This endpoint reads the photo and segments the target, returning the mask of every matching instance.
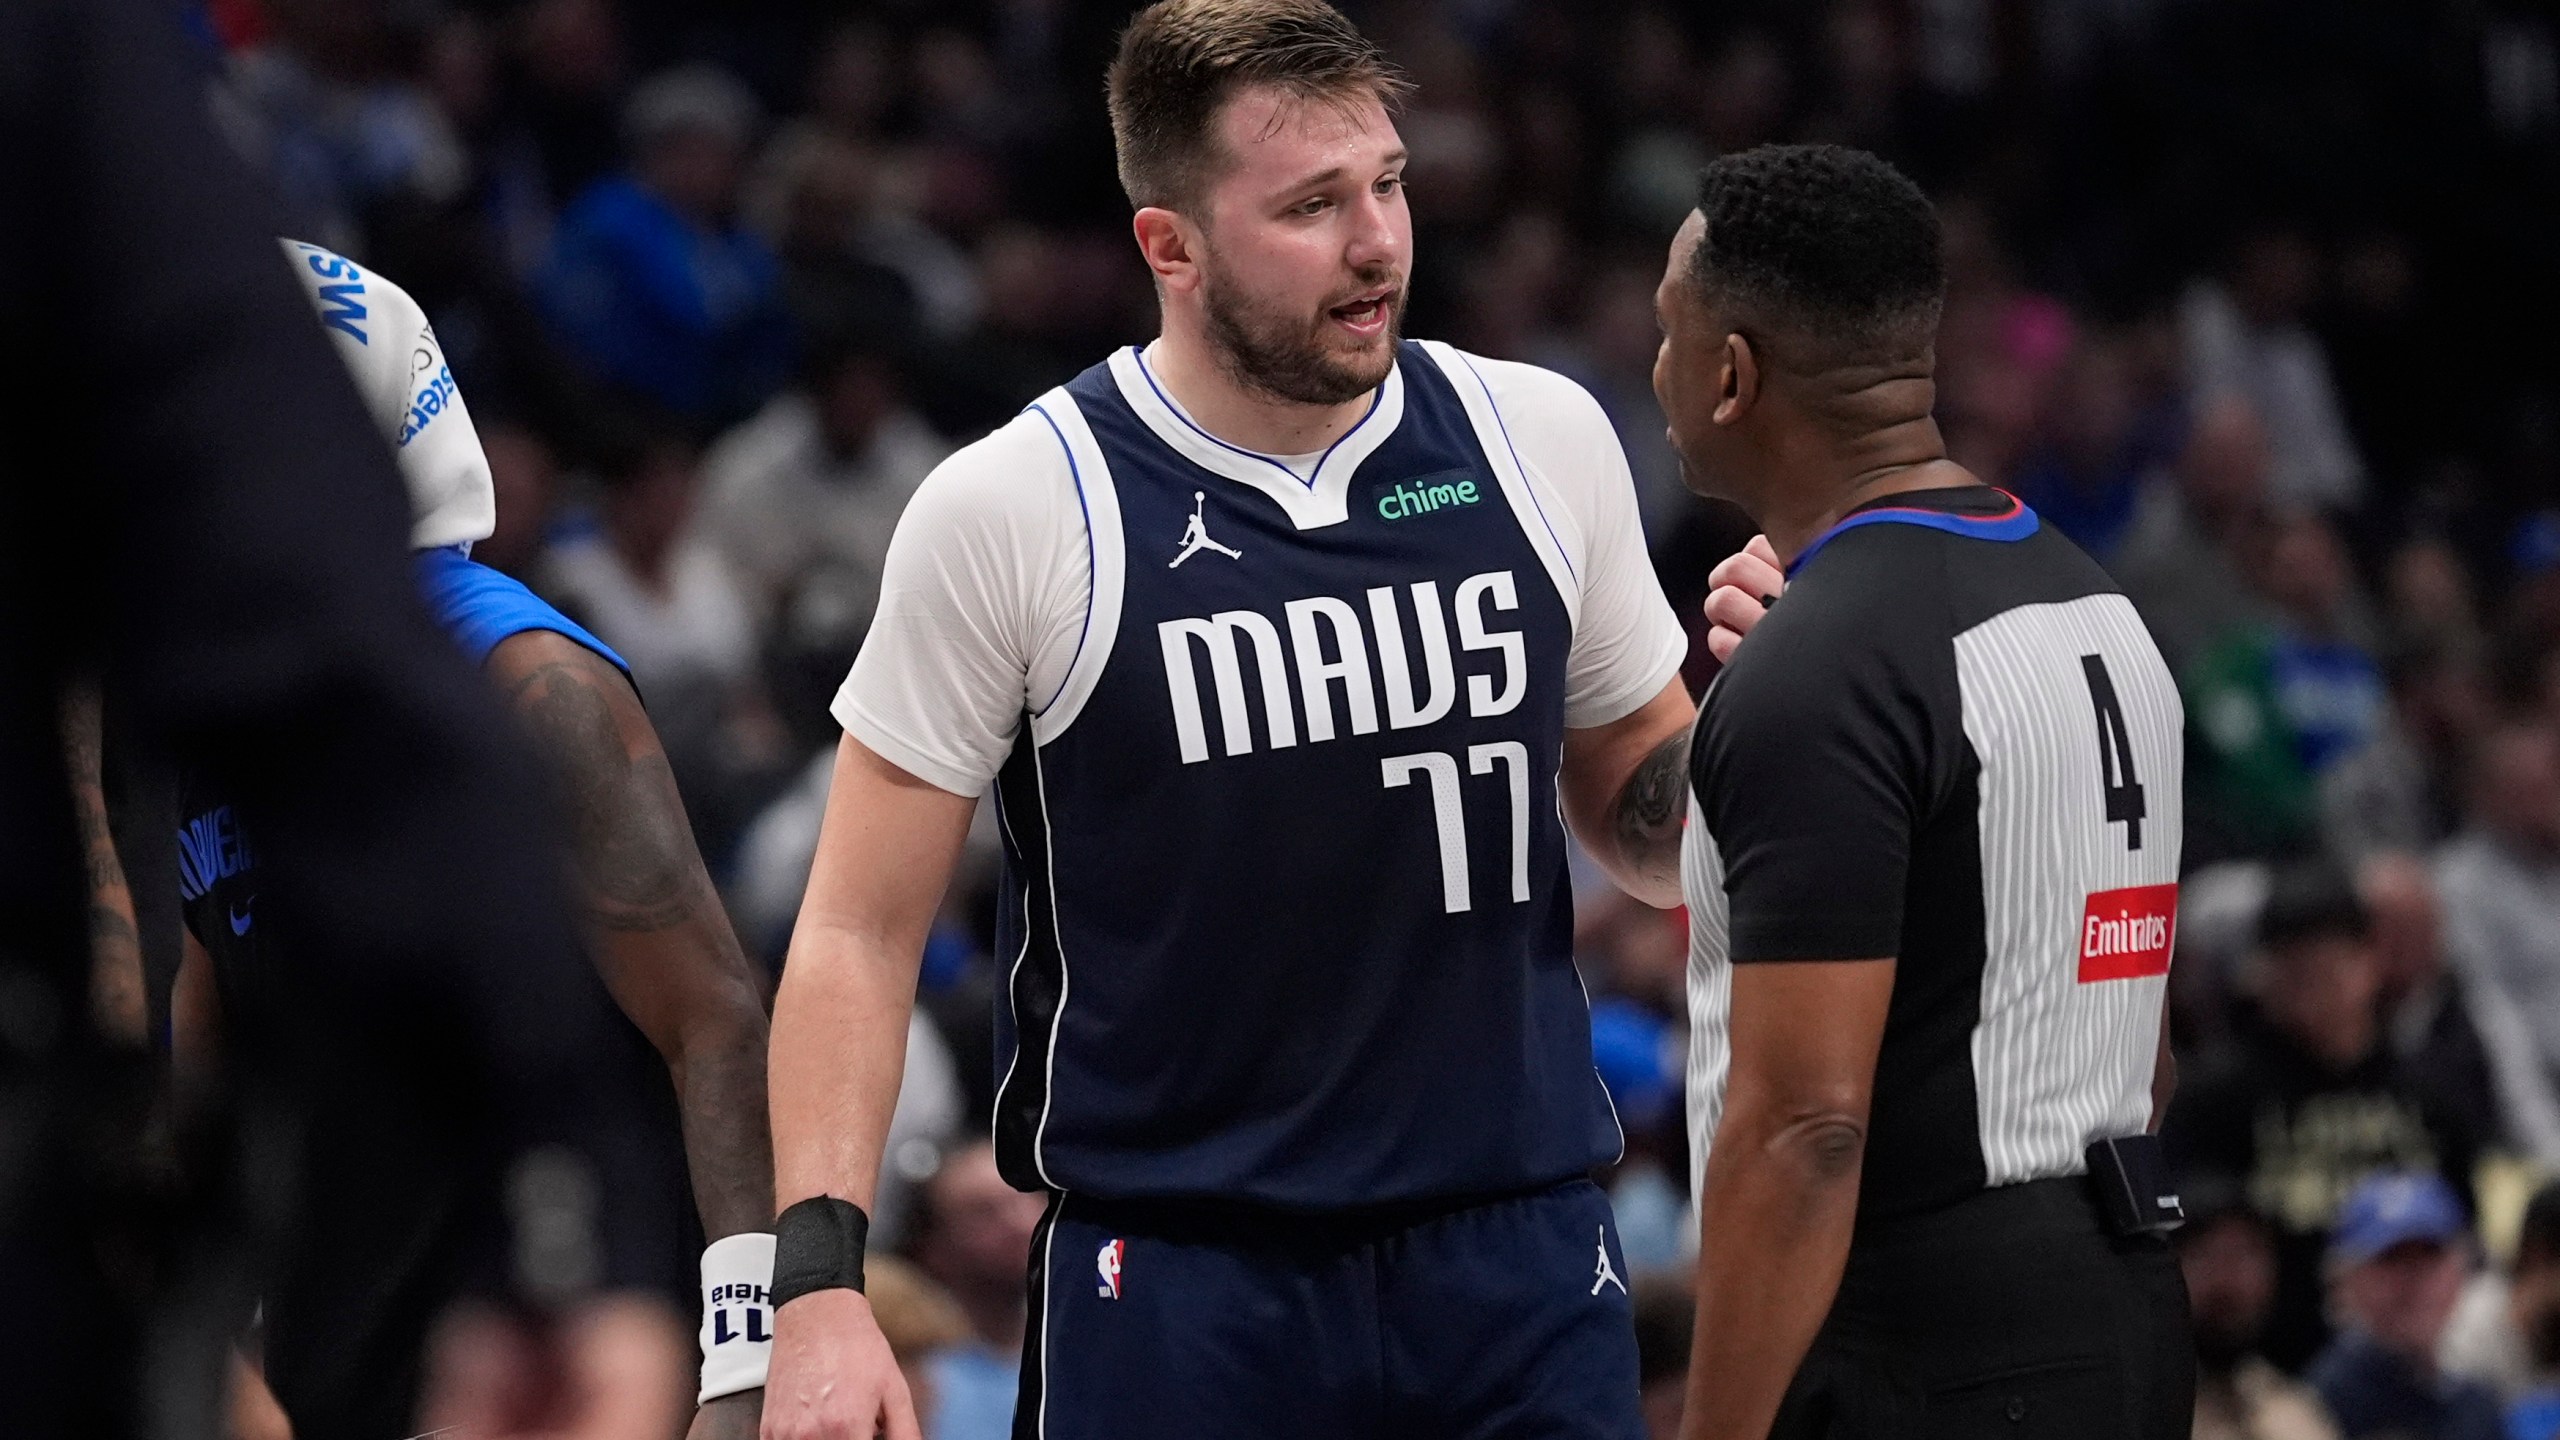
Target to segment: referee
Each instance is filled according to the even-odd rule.
[[[1655,382],[1693,486],[1740,503],[1763,528],[1786,590],[1709,690],[1695,736],[1684,882],[1692,919],[1690,1097],[1702,1233],[1698,1320],[1684,1434],[1689,1440],[1973,1436],[2169,1439],[2188,1434],[2194,1381],[2181,1278],[2162,1234],[2178,1219],[2149,1131],[2169,1079],[2160,1023],[2179,868],[2182,716],[2171,679],[2132,607],[2097,565],[2018,502],[1949,461],[1930,411],[1942,273],[1935,213],[1914,185],[1876,157],[1829,146],[1743,152],[1708,166],[1657,297],[1665,336]],[[1746,630],[1781,577],[1749,554],[1728,564],[1718,616]]]

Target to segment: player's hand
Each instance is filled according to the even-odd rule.
[[[1720,563],[1710,574],[1710,592],[1703,609],[1712,626],[1706,641],[1711,652],[1720,663],[1729,662],[1742,640],[1763,617],[1768,606],[1784,591],[1786,581],[1773,548],[1764,536],[1754,536],[1743,549]]]
[[[865,1296],[850,1289],[826,1289],[795,1298],[775,1313],[776,1331],[764,1395],[763,1440],[922,1440],[921,1429],[903,1376]]]
[[[763,1390],[755,1389],[721,1397],[699,1407],[686,1434],[686,1440],[757,1440],[760,1431]]]

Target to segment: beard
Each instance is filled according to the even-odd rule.
[[[1337,353],[1326,342],[1332,302],[1309,313],[1291,313],[1228,287],[1215,267],[1209,268],[1202,300],[1213,348],[1225,373],[1242,387],[1293,403],[1326,407],[1349,402],[1381,385],[1393,368],[1407,291],[1392,270],[1362,272],[1351,295],[1396,282],[1396,289],[1385,298],[1386,324],[1374,352]]]

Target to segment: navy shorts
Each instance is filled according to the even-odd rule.
[[[1580,1179],[1540,1192],[1452,1209],[1359,1219],[1283,1217],[1225,1207],[1098,1201],[1077,1194],[1054,1198],[1032,1246],[1031,1312],[1014,1440],[1309,1440],[1643,1440],[1631,1303],[1607,1199],[1595,1185]]]

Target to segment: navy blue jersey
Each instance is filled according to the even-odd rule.
[[[1072,463],[1092,545],[1093,594],[1073,691],[1033,716],[996,781],[1007,867],[1000,920],[1011,1054],[995,1112],[1000,1162],[1012,1183],[1119,1197],[1210,1197],[1315,1211],[1530,1189],[1611,1161],[1621,1139],[1591,1056],[1587,1002],[1571,960],[1571,907],[1557,789],[1575,612],[1569,560],[1508,442],[1485,384],[1455,352],[1408,342],[1372,416],[1336,447],[1354,468],[1338,515],[1307,522],[1268,490],[1306,482],[1277,463],[1261,486],[1211,472],[1139,416],[1123,386],[1153,382],[1129,352],[1036,404]]]

